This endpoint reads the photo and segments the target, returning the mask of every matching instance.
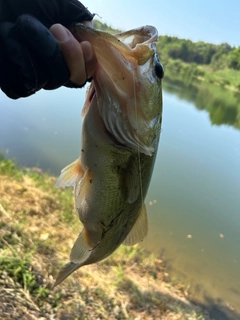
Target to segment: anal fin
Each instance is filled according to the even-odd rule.
[[[131,246],[142,241],[146,236],[148,231],[148,224],[147,213],[145,204],[144,203],[139,213],[139,215],[135,223],[129,233],[125,239],[122,244],[127,246]]]
[[[81,159],[77,159],[77,160],[67,166],[63,169],[62,170],[60,175],[56,183],[56,187],[70,186],[74,186],[75,183],[79,181],[82,177],[84,173],[84,171],[81,165],[80,160]]]

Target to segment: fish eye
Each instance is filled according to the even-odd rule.
[[[156,75],[159,79],[162,79],[164,76],[164,70],[163,66],[160,62],[159,57],[157,53],[155,53],[154,58],[154,68]]]
[[[159,79],[162,79],[164,76],[164,69],[161,63],[159,62],[157,62],[154,67],[156,75]]]

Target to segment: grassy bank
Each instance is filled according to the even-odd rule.
[[[100,263],[85,267],[76,272],[57,288],[51,289],[60,266],[67,262],[70,250],[80,230],[81,226],[74,209],[72,189],[58,189],[54,188],[55,178],[45,174],[38,169],[31,169],[19,170],[13,161],[1,159],[0,164],[0,294],[0,309],[1,319],[138,319],[210,319],[207,313],[191,303],[188,299],[187,289],[180,285],[171,283],[164,267],[164,262],[137,246],[131,248],[122,246],[109,258]]]

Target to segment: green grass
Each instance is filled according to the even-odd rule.
[[[56,319],[93,319],[97,318],[106,319],[110,317],[114,319],[157,318],[167,319],[170,313],[173,319],[185,319],[178,316],[187,316],[191,315],[194,320],[202,318],[197,318],[198,311],[194,306],[187,303],[182,292],[176,288],[172,288],[174,295],[166,282],[164,287],[167,292],[162,292],[160,288],[163,284],[164,275],[164,263],[139,246],[130,247],[122,246],[110,257],[97,264],[90,265],[82,268],[54,290],[52,288],[56,275],[62,265],[69,261],[69,253],[81,227],[73,202],[73,193],[71,189],[55,189],[55,178],[43,173],[24,168],[20,170],[12,160],[2,159],[0,163],[0,177],[1,181],[0,189],[0,313],[3,297],[8,299],[15,308],[19,318],[25,318],[25,310],[40,310],[37,318],[43,316],[47,319],[50,318],[50,314],[57,314]],[[171,311],[169,305],[174,305],[174,311]],[[180,295],[178,299],[176,292]]]
[[[3,155],[0,152],[0,174],[7,175],[10,177],[12,177],[16,180],[18,181],[22,181],[23,177],[23,173],[16,164],[13,160],[9,159],[5,159]]]

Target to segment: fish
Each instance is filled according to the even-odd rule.
[[[56,184],[57,187],[74,186],[74,192],[76,209],[83,227],[71,250],[70,261],[62,267],[56,278],[55,286],[59,284],[78,268],[101,261],[109,256],[122,244],[129,246],[139,243],[146,237],[148,230],[148,221],[146,209],[144,202],[152,175],[158,147],[162,121],[162,81],[164,70],[156,51],[156,42],[159,34],[154,26],[145,26],[113,35],[82,24],[76,24],[71,31],[78,41],[89,41],[96,53],[98,64],[96,71],[86,93],[86,98],[82,111],[82,125],[80,157],[75,161],[62,170]]]

